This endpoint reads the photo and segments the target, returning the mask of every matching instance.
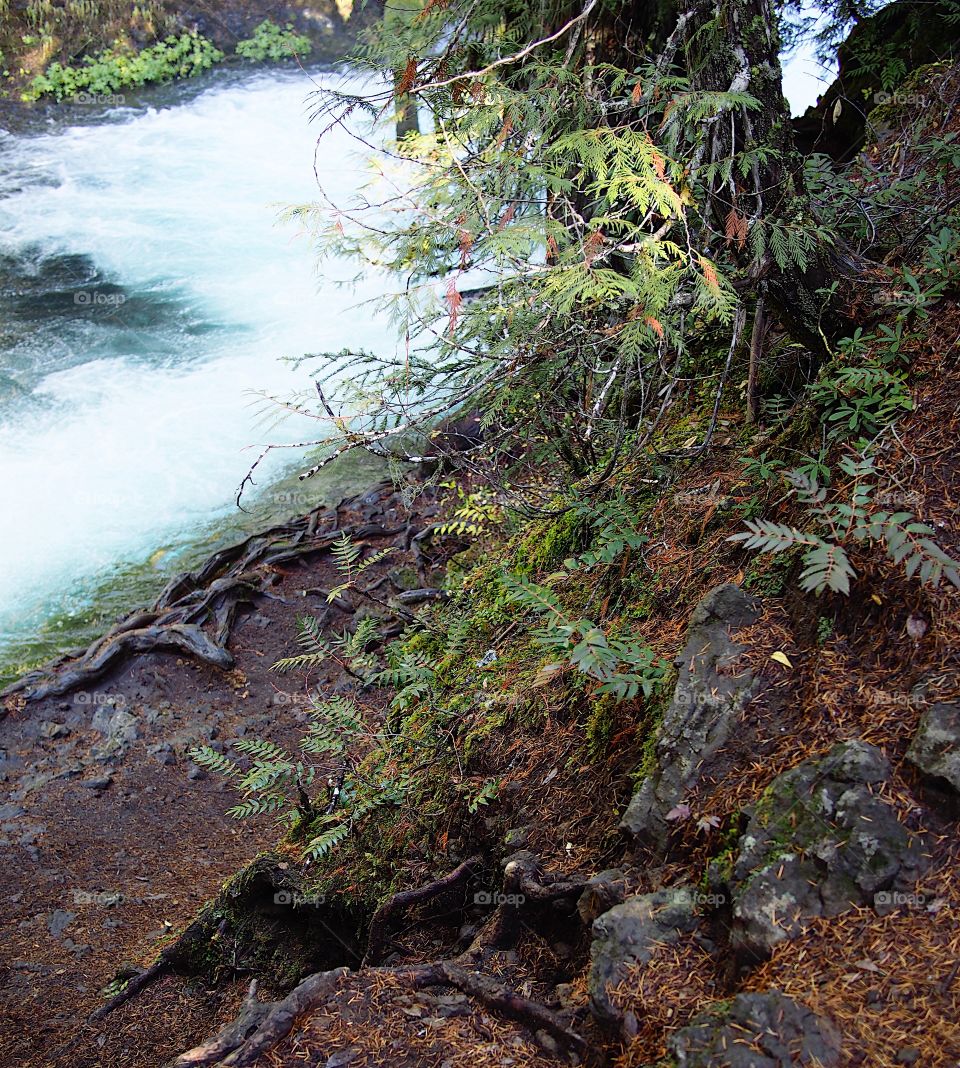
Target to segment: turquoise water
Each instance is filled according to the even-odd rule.
[[[385,321],[357,303],[378,293],[374,278],[349,289],[335,284],[352,272],[334,261],[319,276],[309,237],[276,220],[280,208],[317,198],[314,164],[316,130],[308,123],[306,101],[315,81],[336,76],[283,71],[239,76],[161,93],[101,114],[72,112],[41,129],[0,133],[0,490],[0,666],[21,665],[67,645],[153,594],[167,575],[261,521],[302,511],[329,494],[319,482],[276,487],[294,456],[276,452],[250,498],[254,519],[235,510],[235,490],[262,444],[315,438],[319,426],[301,417],[276,426],[254,391],[284,396],[311,383],[280,360],[310,352],[393,347]],[[317,163],[319,180],[335,199],[345,199],[361,181],[362,167],[351,138],[337,131],[324,141]]]

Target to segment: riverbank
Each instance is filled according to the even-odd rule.
[[[441,582],[447,551],[420,551],[413,538],[431,523],[439,508],[435,491],[402,492],[384,482],[335,506],[312,509],[282,534],[284,545],[246,573],[249,601],[237,615],[228,641],[233,665],[226,671],[165,650],[132,656],[102,679],[38,702],[9,698],[0,728],[0,773],[3,783],[0,895],[6,904],[1,942],[9,970],[0,992],[4,1056],[24,1066],[153,1065],[201,1040],[221,1016],[234,1008],[232,991],[193,996],[172,984],[176,1020],[146,1019],[105,1033],[85,1021],[124,962],[139,962],[185,925],[228,876],[276,838],[270,822],[238,823],[224,814],[232,793],[189,760],[189,750],[200,742],[222,748],[223,740],[251,735],[289,744],[304,726],[307,701],[301,683],[270,672],[271,664],[297,650],[296,616],[303,611],[325,616],[331,632],[349,627],[358,605],[347,594],[328,607],[323,593],[339,581],[328,550],[336,532],[349,532],[371,550],[393,549],[372,573],[387,604],[409,589]],[[312,681],[343,693],[353,688],[350,676],[332,663]]]
[[[67,64],[119,45],[133,53],[181,32],[197,33],[230,58],[239,42],[249,38],[265,19],[283,28],[288,25],[311,41],[311,62],[340,62],[351,49],[365,26],[379,15],[375,6],[354,5],[351,0],[317,0],[313,2],[277,2],[273,0],[214,0],[201,4],[170,0],[152,0],[136,5],[113,3],[90,5],[7,5],[0,20],[0,121],[16,112],[9,106],[17,101],[32,79],[55,62]]]
[[[314,438],[318,427],[306,417],[276,424],[268,397],[290,397],[310,381],[283,361],[310,351],[339,350],[351,344],[389,352],[394,340],[376,312],[352,316],[353,306],[378,297],[382,283],[372,276],[354,289],[336,286],[347,270],[332,260],[319,284],[312,246],[300,227],[278,220],[281,210],[316,196],[315,138],[307,112],[311,92],[340,78],[321,68],[264,70],[233,68],[145,90],[122,107],[75,105],[23,106],[30,119],[16,134],[0,135],[0,302],[4,387],[0,392],[0,460],[7,489],[21,504],[0,518],[0,665],[7,677],[74,646],[86,644],[128,610],[149,602],[168,579],[218,547],[270,523],[349,493],[371,477],[366,467],[353,484],[343,475],[354,461],[300,484],[290,450],[275,450],[244,497],[245,514],[233,504],[237,488],[261,446]],[[349,133],[342,132],[316,171],[326,191],[341,197],[354,187],[358,172]]]

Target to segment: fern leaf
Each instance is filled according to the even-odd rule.
[[[842,545],[822,541],[803,555],[805,567],[800,577],[800,585],[803,590],[819,594],[828,588],[833,591],[849,595],[850,581],[856,574]]]

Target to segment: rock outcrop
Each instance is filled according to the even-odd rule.
[[[960,794],[960,706],[954,704],[938,703],[925,710],[906,757],[933,786],[940,788],[945,788],[955,794]]]
[[[668,1043],[676,1068],[791,1068],[798,1065],[825,1068],[838,1064],[841,1042],[836,1028],[802,1004],[776,991],[742,994],[699,1015],[689,1024],[673,1034]]]
[[[684,648],[675,661],[680,675],[673,698],[664,714],[655,747],[656,767],[641,783],[619,825],[639,845],[663,852],[670,832],[669,813],[704,773],[714,755],[725,743],[742,710],[757,688],[752,674],[736,665],[744,648],[733,639],[735,632],[756,622],[761,612],[758,600],[734,585],[722,585],[711,590],[692,613]]]
[[[777,943],[798,936],[805,920],[816,916],[835,916],[855,905],[873,905],[878,892],[911,886],[920,873],[921,855],[918,840],[898,821],[895,809],[874,791],[891,776],[890,764],[876,747],[860,741],[837,744],[823,759],[807,761],[776,778],[761,797],[738,844],[730,875],[726,879],[732,902],[731,945],[745,959],[763,959]]]

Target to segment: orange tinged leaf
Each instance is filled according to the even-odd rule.
[[[459,311],[463,301],[462,293],[461,295],[457,289],[456,278],[451,278],[448,284],[446,292],[446,301],[448,309],[448,329],[449,333],[453,334],[456,328],[459,316]]]
[[[404,70],[397,82],[395,93],[395,97],[399,98],[405,95],[413,86],[415,82],[417,73],[417,62],[416,58],[411,56],[408,60]]]
[[[748,224],[746,216],[740,216],[735,207],[730,209],[725,221],[725,234],[728,246],[735,241],[739,249],[743,248],[747,238],[748,230]]]
[[[704,257],[700,257],[700,264],[704,274],[705,279],[709,288],[715,293],[719,293],[719,283],[715,268],[711,262]]]
[[[596,258],[604,242],[604,236],[600,230],[596,230],[590,234],[584,243],[584,256],[585,264],[589,269]]]
[[[639,104],[643,93],[642,84],[639,80],[635,85],[631,95],[632,104],[636,105]]]
[[[513,219],[515,215],[516,207],[515,202],[511,202],[500,221],[497,227],[498,231],[502,231]]]
[[[653,316],[649,315],[645,317],[645,323],[662,339],[665,335],[664,329],[661,323]]]
[[[461,268],[465,268],[475,239],[473,235],[465,228],[461,228],[459,232],[460,263]]]
[[[415,21],[423,21],[432,11],[443,11],[449,4],[449,0],[428,0],[421,11],[417,16]]]

